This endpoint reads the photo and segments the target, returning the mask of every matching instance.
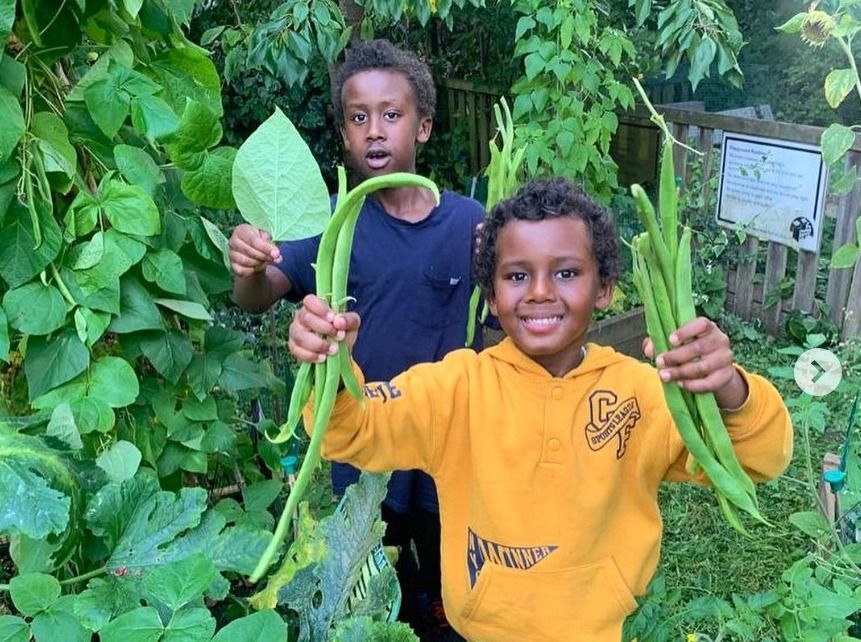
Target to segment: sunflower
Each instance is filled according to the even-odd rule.
[[[822,47],[834,31],[836,24],[833,17],[826,12],[814,9],[809,11],[805,16],[801,28],[801,38],[809,45],[815,47]]]

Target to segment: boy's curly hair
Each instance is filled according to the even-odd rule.
[[[473,269],[475,281],[486,292],[493,292],[493,278],[497,260],[496,250],[499,232],[506,223],[515,220],[538,221],[553,218],[568,216],[582,220],[590,232],[593,252],[596,259],[602,284],[618,280],[618,245],[616,228],[607,211],[601,207],[578,186],[569,180],[562,178],[534,179],[521,187],[515,195],[498,203],[487,216],[480,232],[480,245],[474,257]]]
[[[345,61],[338,68],[333,77],[331,97],[335,115],[338,126],[344,125],[344,115],[342,103],[342,94],[344,85],[349,78],[360,72],[374,70],[388,70],[400,73],[406,77],[413,89],[419,114],[423,118],[434,118],[436,102],[436,89],[428,66],[413,53],[396,47],[385,39],[358,42],[347,50]]]

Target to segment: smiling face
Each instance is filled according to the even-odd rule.
[[[432,121],[429,117],[423,117],[419,114],[414,91],[407,77],[398,72],[375,69],[354,74],[343,84],[342,99],[344,122],[341,131],[345,147],[353,168],[365,178],[396,172],[415,172],[416,144],[427,142],[430,134]]]
[[[489,296],[489,307],[507,334],[521,350],[555,376],[562,376],[578,365],[581,359],[581,347],[595,309],[606,309],[612,299],[613,282],[601,283],[598,265],[592,249],[591,233],[583,220],[572,216],[559,216],[540,220],[513,220],[506,223],[499,231],[492,291]]]

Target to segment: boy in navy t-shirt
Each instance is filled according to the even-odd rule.
[[[356,300],[351,306],[368,323],[352,353],[369,380],[386,381],[416,363],[437,361],[452,350],[463,347],[466,334],[469,296],[472,290],[471,263],[474,230],[485,214],[480,203],[445,190],[437,207],[430,192],[412,186],[379,191],[367,199],[356,226],[347,293]],[[416,149],[430,137],[435,106],[435,90],[428,67],[413,54],[398,49],[383,40],[356,44],[333,78],[333,104],[350,166],[362,179],[395,172],[415,172]],[[438,623],[443,626],[440,591],[439,519],[436,492],[431,478],[421,471],[395,471],[383,507],[383,517],[388,525],[384,542],[401,547],[400,578],[405,587],[405,611],[410,609],[411,589],[437,607]],[[263,312],[282,296],[297,302],[315,289],[314,269],[319,237],[275,246],[265,232],[248,225],[239,225],[230,238],[230,259],[234,276],[234,300],[250,312]],[[358,479],[359,471],[348,465],[332,464],[333,489],[338,495]],[[419,557],[419,574],[409,578],[410,541],[414,541]]]

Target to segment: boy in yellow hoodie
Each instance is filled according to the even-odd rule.
[[[419,468],[432,475],[438,488],[442,529],[443,600],[449,621],[461,635],[475,642],[619,642],[625,617],[636,608],[634,596],[643,594],[658,562],[662,527],[656,493],[661,482],[691,479],[685,469],[687,454],[664,400],[661,381],[671,381],[692,392],[714,392],[741,464],[756,482],[781,474],[792,456],[792,427],[781,397],[769,382],[734,365],[728,337],[710,320],[701,317],[675,331],[672,349],[656,358],[657,369],[605,347],[583,343],[594,310],[608,306],[617,275],[617,234],[607,214],[569,181],[556,179],[534,181],[494,209],[483,227],[475,264],[476,277],[508,338],[481,353],[459,349],[436,363],[416,365],[390,381],[366,383],[364,404],[340,392],[324,442],[323,456],[373,471]],[[299,361],[321,361],[344,340],[351,346],[361,321],[356,314],[335,315],[322,300],[309,295],[291,327],[290,349]]]

